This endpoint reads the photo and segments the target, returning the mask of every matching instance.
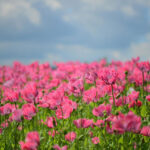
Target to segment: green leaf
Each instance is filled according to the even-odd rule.
[[[146,117],[147,112],[147,108],[144,104],[141,108],[141,115],[142,117]]]
[[[121,136],[118,141],[118,143],[124,144],[123,143],[123,136]]]

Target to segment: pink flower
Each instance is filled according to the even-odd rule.
[[[27,103],[29,104],[24,104],[22,107],[22,109],[23,115],[25,119],[29,120],[33,119],[31,118],[36,115],[36,109],[34,105],[35,104],[31,104]]]
[[[131,91],[133,92],[129,95],[128,96],[130,101],[136,101],[137,100],[139,96],[139,92],[137,91]]]
[[[94,102],[98,101],[99,97],[98,99],[97,90],[96,88],[92,88],[83,92],[83,101],[87,103],[88,105],[89,103],[94,101]]]
[[[1,127],[0,130],[0,134],[2,134],[3,129]]]
[[[35,101],[35,99],[38,94],[37,88],[35,83],[28,83],[23,90],[22,93],[23,98],[29,103],[34,103]]]
[[[92,131],[88,131],[90,132],[88,133],[90,137],[93,137],[93,132]]]
[[[54,128],[57,124],[55,117],[47,117],[47,119],[45,123],[44,124],[48,126],[50,128]]]
[[[74,78],[70,79],[70,80],[68,84],[68,88],[69,92],[73,93],[75,96],[81,96],[82,93],[84,89],[83,83],[83,79],[79,79]]]
[[[150,126],[144,126],[141,130],[141,132],[140,133],[144,136],[150,136]]]
[[[19,142],[19,143],[21,147],[21,150],[37,150],[37,144],[32,142],[24,142],[23,141]]]
[[[53,137],[57,134],[59,134],[58,131],[52,130],[53,131],[48,131],[49,136]]]
[[[110,67],[106,68],[103,68],[105,69],[101,70],[100,74],[100,78],[106,83],[104,84],[110,85],[115,84],[115,83],[118,78],[118,73],[114,68]]]
[[[74,141],[76,137],[76,133],[74,132],[69,132],[69,133],[65,135],[65,139],[68,141],[73,142]]]
[[[67,150],[68,149],[67,145],[66,145],[62,147],[57,146],[59,145],[55,145],[52,147],[56,150]]]
[[[13,105],[9,103],[5,104],[5,105],[0,107],[0,114],[4,115],[8,115],[9,114],[14,110],[15,110],[15,105]]]
[[[131,101],[129,104],[129,108],[131,108],[135,106],[136,105],[136,101]]]
[[[17,130],[18,129],[20,132],[22,130],[22,126],[18,126]]]
[[[150,102],[150,95],[149,95],[145,97],[147,98],[146,99]]]
[[[15,110],[12,114],[12,120],[14,120],[18,122],[21,122],[22,110],[20,109]]]
[[[57,108],[56,113],[56,117],[59,119],[65,119],[69,118],[73,110],[73,107],[68,104],[64,104],[64,105]]]
[[[86,82],[90,84],[94,83],[97,77],[97,73],[93,71],[89,71],[87,72],[86,72],[85,76]]]
[[[147,61],[143,62],[138,62],[137,65],[138,69],[142,71],[142,72],[146,72],[150,71],[150,65],[149,61],[145,62]]]
[[[108,116],[111,112],[111,110],[112,106],[109,104],[106,105],[102,104],[98,106],[99,107],[94,108],[92,112],[93,114],[94,115],[98,117],[98,116],[103,117],[105,112]]]
[[[26,140],[24,141],[29,142],[36,143],[38,146],[40,142],[40,138],[39,135],[37,131],[32,131],[34,132],[29,132],[26,137]]]
[[[109,134],[113,134],[113,132],[112,127],[111,129],[109,124],[107,124],[106,129],[106,130]]]
[[[21,141],[20,143],[19,141],[21,148],[21,150],[37,150],[37,146],[38,146],[40,142],[40,138],[38,132],[34,131],[33,132],[29,132],[26,137],[25,142]]]
[[[104,127],[105,123],[105,121],[103,120],[97,120],[95,124],[94,122],[94,125],[100,127]]]
[[[93,137],[92,139],[92,143],[95,144],[101,143],[100,142],[100,141],[98,137]]]
[[[9,91],[8,95],[7,96],[8,99],[12,102],[16,102],[19,98],[19,92],[15,91]]]
[[[138,100],[136,104],[139,108],[140,106],[141,108],[142,102]]]
[[[141,118],[137,116],[132,112],[130,111],[129,113],[125,115],[120,113],[120,114],[112,119],[112,128],[113,130],[118,132],[118,133],[122,134],[126,131],[135,132],[133,133],[138,133],[140,131],[141,123]]]
[[[2,122],[0,126],[4,128],[8,127],[8,121],[6,119],[3,123]]]
[[[91,120],[83,118],[83,119],[74,120],[73,122],[76,127],[79,128],[85,128],[92,127],[93,123],[93,119]]]

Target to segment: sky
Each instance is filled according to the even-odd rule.
[[[59,62],[76,61],[87,62],[98,61],[103,58],[107,58],[109,60],[118,60],[125,61],[138,56],[144,61],[149,60],[150,62],[150,0],[76,0],[0,0],[0,65],[10,65],[15,61],[19,61],[25,64],[29,64],[35,61],[39,61],[40,63],[49,62],[52,64],[54,62]]]

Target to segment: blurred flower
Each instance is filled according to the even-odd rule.
[[[79,128],[87,128],[92,126],[93,124],[93,119],[91,120],[83,118],[83,119],[74,120],[73,122],[76,127]]]
[[[18,122],[21,122],[22,110],[20,109],[16,109],[12,114],[12,120],[14,120]]]
[[[32,131],[34,132],[29,132],[26,137],[25,142],[22,141],[20,142],[21,150],[37,150],[37,148],[40,143],[40,139],[39,135],[37,131]]]
[[[100,142],[100,141],[98,137],[93,137],[92,139],[92,143],[95,144],[101,143]]]
[[[111,85],[115,84],[115,83],[118,78],[118,73],[115,69],[111,67],[106,67],[108,68],[103,68],[105,69],[101,70],[100,74],[100,78],[106,83],[104,84]]]
[[[147,98],[146,99],[150,102],[150,95],[149,95],[145,97]]]
[[[117,133],[122,134],[127,131],[128,131],[136,133],[139,133],[141,125],[141,118],[137,116],[132,112],[130,111],[131,112],[127,112],[129,113],[125,115],[121,113],[119,113],[119,115],[113,118],[112,121],[112,128],[113,130],[119,132]]]
[[[74,141],[76,137],[76,133],[74,132],[70,132],[66,134],[65,137],[66,140],[72,142]]]
[[[59,145],[55,145],[52,147],[56,150],[67,150],[68,149],[67,145],[66,145],[62,147],[57,146]]]
[[[145,136],[150,136],[150,126],[144,126],[141,130],[141,132],[140,133]]]
[[[92,112],[93,114],[94,115],[98,117],[98,116],[103,117],[105,112],[108,116],[111,112],[112,106],[109,104],[106,105],[102,104],[98,106],[99,107],[94,108]]]
[[[35,108],[34,104],[30,103],[32,104],[27,103],[29,104],[24,104],[22,107],[22,109],[23,115],[25,119],[29,120],[33,119],[31,118],[36,115],[36,106]]]

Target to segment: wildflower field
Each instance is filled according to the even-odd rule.
[[[98,62],[86,63],[75,62],[59,63],[55,63],[56,67],[54,70],[48,63],[40,64],[36,62],[29,65],[24,65],[19,62],[14,62],[13,66],[0,66],[0,150],[56,150],[135,150],[150,150],[150,61],[140,61],[138,57],[125,62],[117,61],[113,61],[109,63],[104,59]]]

